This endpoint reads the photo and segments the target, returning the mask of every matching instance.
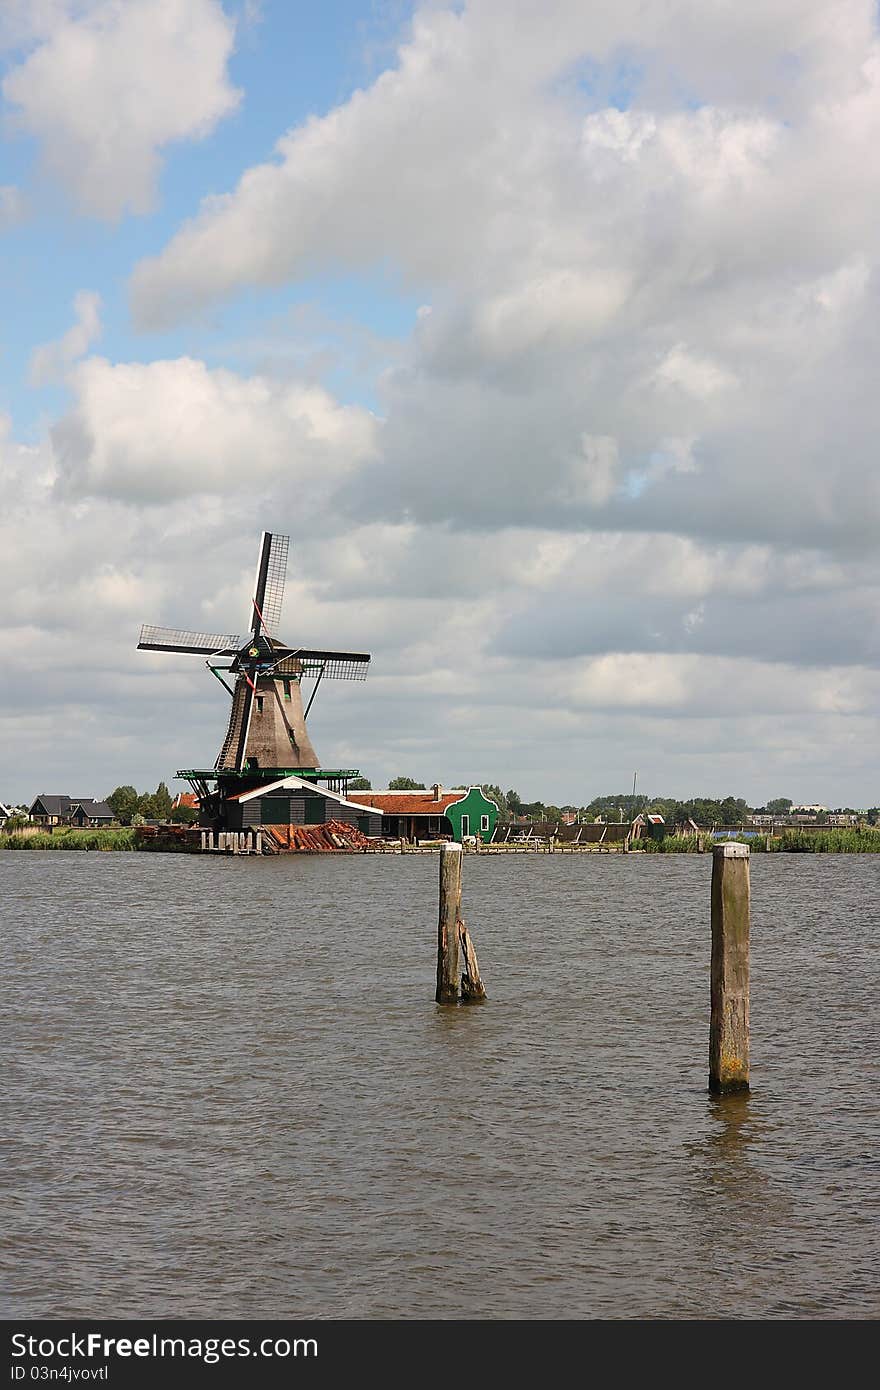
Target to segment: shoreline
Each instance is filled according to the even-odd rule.
[[[34,831],[0,836],[0,850],[20,851],[201,853],[200,848],[184,844],[184,836],[140,838],[136,828],[122,827],[117,829],[59,830],[53,833]],[[541,840],[519,843],[464,845],[465,853],[483,856],[634,854],[711,854],[714,845],[728,842],[707,832],[698,836],[670,836],[657,840],[647,839],[632,845],[577,845]],[[728,837],[734,842],[746,843],[753,853],[855,854],[880,853],[880,828],[867,827],[862,829],[792,830],[777,836],[760,835]],[[382,841],[368,847],[319,851],[346,854],[437,854],[441,841],[410,844],[398,841]],[[316,851],[303,849],[286,851],[290,853],[311,853]]]

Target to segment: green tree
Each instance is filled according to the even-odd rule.
[[[156,816],[164,820],[169,818],[172,810],[173,801],[167,785],[161,780],[153,797]]]
[[[407,776],[398,776],[390,781],[388,785],[388,789],[394,791],[398,790],[402,791],[409,790],[425,790],[425,784],[418,782]]]
[[[371,781],[364,777],[358,777],[351,780],[348,784],[349,790],[355,790],[359,791],[372,790]]]
[[[487,783],[483,785],[483,791],[487,798],[496,802],[499,809],[499,817],[502,822],[510,820],[510,813],[505,795],[499,786]]]
[[[193,824],[197,822],[199,813],[196,809],[185,805],[181,805],[170,813],[170,818],[172,822],[180,824]]]
[[[766,812],[773,815],[786,815],[790,812],[792,804],[792,800],[787,798],[775,798],[767,801],[766,806]]]
[[[731,825],[742,824],[748,819],[749,811],[746,802],[741,798],[736,798],[728,796],[720,803],[721,817],[724,824]]]
[[[607,822],[619,822],[622,813],[624,821],[631,822],[639,812],[646,810],[649,804],[647,796],[639,794],[634,797],[630,794],[620,793],[611,795],[605,795],[594,798],[584,810],[585,817],[591,821],[599,818]],[[655,808],[655,803],[651,803],[651,810]],[[661,810],[661,814],[666,814]]]
[[[514,818],[522,813],[523,803],[521,797],[514,789],[509,789],[505,798],[510,817]]]
[[[144,819],[155,819],[158,818],[154,795],[147,793],[137,796],[136,813]],[[131,824],[136,824],[133,819]]]
[[[118,821],[123,824],[130,824],[132,816],[138,811],[138,794],[135,788],[129,785],[123,785],[118,787],[105,798]]]

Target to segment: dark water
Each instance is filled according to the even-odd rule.
[[[518,857],[465,859],[465,907],[491,999],[484,1007],[439,1010],[433,1003],[437,861],[429,857],[308,857],[263,861],[139,855],[0,853],[5,1119],[2,1127],[4,1316],[53,1317],[877,1317],[880,1244],[880,1024],[880,861],[871,856],[757,856],[753,861],[752,1096],[718,1102],[706,1095],[709,858],[705,857]]]

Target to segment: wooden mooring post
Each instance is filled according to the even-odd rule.
[[[462,875],[462,845],[453,841],[442,844],[440,857],[438,945],[436,1002],[446,1004],[459,1002],[459,989],[463,1001],[470,1002],[482,1000],[486,992],[481,980],[475,951],[465,923],[461,917]],[[464,959],[465,968],[459,984],[460,954]]]
[[[717,1095],[749,1090],[749,948],[750,926],[750,852],[747,844],[728,842],[713,847],[711,898],[711,1006],[709,1064],[709,1089]]]

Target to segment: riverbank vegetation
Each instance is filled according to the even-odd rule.
[[[7,835],[0,835],[0,849],[21,850],[65,850],[126,851],[135,849],[135,831],[128,827],[116,829],[94,829],[82,830],[62,828],[51,833],[26,831]]]
[[[773,852],[802,853],[880,853],[880,828],[865,827],[861,828],[833,828],[822,831],[787,830],[778,836],[758,835],[740,835],[727,838],[748,845],[752,853]],[[647,853],[687,853],[710,852],[715,844],[726,843],[727,839],[715,839],[709,833],[698,835],[670,835],[657,839],[647,838],[638,842],[634,847]]]
[[[818,831],[786,830],[782,835],[771,840],[770,846],[781,851],[800,853],[880,853],[880,828],[873,827],[855,828],[834,828]]]

